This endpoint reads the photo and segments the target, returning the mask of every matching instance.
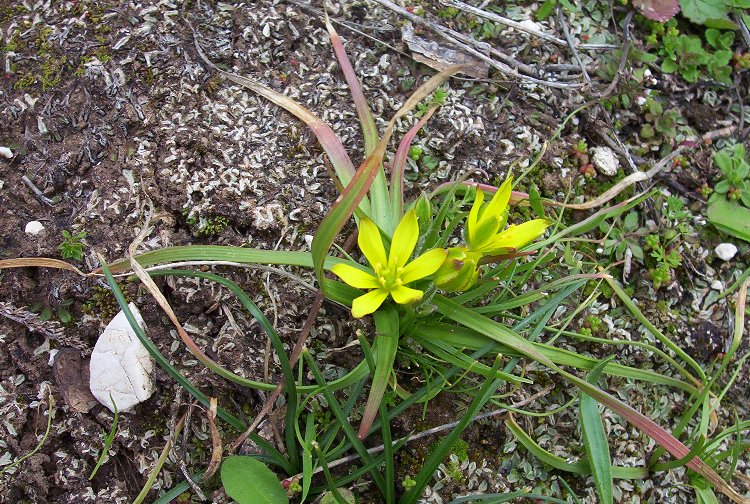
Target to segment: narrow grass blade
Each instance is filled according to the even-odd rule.
[[[433,302],[444,316],[482,333],[497,341],[515,349],[524,355],[550,368],[583,391],[621,416],[666,449],[676,458],[682,458],[689,454],[689,448],[651,419],[618,399],[559,367],[535,348],[533,344],[499,323],[481,316],[439,295],[435,295]],[[698,457],[694,457],[687,466],[704,477],[720,491],[735,502],[742,504],[750,503],[750,499],[744,498],[723,480],[714,470]]]
[[[463,415],[458,423],[433,451],[415,477],[415,486],[406,491],[400,500],[398,504],[414,504],[418,499],[421,493],[432,477],[433,473],[449,453],[451,449],[462,433],[503,382],[503,380],[496,379],[485,381],[467,410]],[[498,371],[502,362],[501,356],[497,356],[492,367],[493,372]]]
[[[99,257],[103,272],[121,309],[138,338],[159,365],[179,384],[198,401],[206,407],[210,407],[210,402],[207,396],[201,392],[173,366],[146,335],[134,317],[120,289],[103,258]],[[291,473],[293,469],[289,463],[269,442],[257,435],[252,435],[251,439],[265,452],[270,462]],[[222,408],[217,408],[217,415],[240,432],[248,427],[243,422]]]
[[[395,469],[394,450],[390,427],[390,421],[385,403],[382,399],[379,406],[379,413],[381,424],[381,433],[383,448],[383,454],[385,465],[385,475],[386,489],[385,500],[386,504],[395,504]],[[372,351],[364,336],[360,334],[358,338],[363,352],[372,374],[376,368],[376,362]]]
[[[304,449],[302,457],[303,467],[303,478],[301,502],[305,501],[309,492],[312,480],[313,470],[313,463],[312,452],[314,449],[313,444],[315,441],[315,430],[314,415],[311,413],[307,413],[304,442]]]
[[[554,504],[568,504],[568,501],[548,496],[522,491],[515,491],[501,494],[486,494],[461,497],[450,502],[449,504],[463,504],[470,503],[493,504],[499,504],[511,502],[541,503],[546,502]]]
[[[348,441],[360,457],[365,465],[369,465],[373,463],[372,457],[357,436],[348,419],[344,414],[338,401],[335,397],[330,389],[326,385],[326,381],[308,350],[304,349],[302,354],[317,383],[320,387],[320,391],[326,399],[330,408],[340,425]],[[382,476],[374,465],[370,465],[369,472],[380,491],[385,493],[385,482]]]
[[[364,439],[369,432],[382,400],[393,366],[399,343],[399,317],[397,311],[391,307],[378,309],[374,314],[376,333],[375,341],[376,349],[376,356],[375,367],[372,371],[372,383],[368,399],[362,417],[358,433],[359,439]]]
[[[185,417],[183,416],[177,424],[174,433],[166,443],[155,465],[150,472],[146,483],[134,500],[132,504],[139,504],[143,502],[154,483],[164,464],[172,448],[173,442],[179,435],[184,425]]]
[[[325,22],[334,51],[350,90],[362,129],[365,147],[365,158],[370,156],[376,150],[379,140],[376,124],[363,92],[361,84],[344,49],[341,39],[326,14]],[[381,162],[370,190],[371,204],[371,218],[390,235],[393,231],[398,220],[392,220],[392,216],[389,211],[389,192],[383,167]]]
[[[697,385],[701,386],[706,379],[705,373],[699,364],[683,350],[660,331],[656,327],[640,310],[630,297],[622,288],[616,280],[612,278],[605,278],[605,280],[613,290],[618,297],[628,309],[649,332],[658,340],[678,356],[686,363],[695,370],[699,378]]]
[[[517,423],[512,415],[508,415],[505,421],[505,425],[517,440],[522,445],[533,455],[539,460],[552,467],[559,470],[576,474],[586,475],[591,474],[591,468],[587,460],[580,460],[575,462],[571,462],[546,450],[536,443],[530,435]],[[650,473],[649,469],[645,467],[631,467],[613,466],[612,471],[613,477],[619,479],[640,479],[647,478]]]
[[[48,258],[16,258],[14,259],[10,259],[0,260],[0,269],[11,268],[34,267],[40,267],[61,269],[74,272],[82,276],[87,276],[86,274],[67,262],[61,260]]]
[[[114,417],[110,431],[105,438],[101,454],[97,462],[88,479],[92,480],[107,457],[110,448],[114,440],[116,434],[119,421],[119,412],[115,402],[110,393],[110,400],[114,407]]]
[[[173,270],[168,270],[167,273],[173,276],[188,276],[202,278],[215,282],[229,289],[243,306],[259,324],[268,337],[279,361],[284,380],[287,404],[287,414],[285,418],[285,442],[290,463],[296,468],[299,463],[299,455],[297,451],[294,425],[296,420],[297,394],[295,377],[290,365],[286,351],[280,338],[270,322],[258,307],[242,289],[236,283],[215,274],[204,272]],[[224,369],[206,356],[205,358],[211,363],[210,369],[223,376],[240,378],[244,381],[249,381]],[[272,384],[272,389],[275,390],[276,386]]]
[[[346,185],[353,176],[355,171],[353,165],[340,140],[329,126],[309,110],[290,98],[250,78],[240,76],[222,69],[217,66],[207,58],[197,40],[197,35],[194,31],[196,50],[203,61],[227,79],[248,89],[286,110],[302,121],[313,131],[322,147],[328,156],[342,184]]]
[[[608,442],[597,403],[590,395],[582,392],[580,396],[579,413],[585,450],[597,490],[600,504],[613,504],[613,495],[612,466]],[[587,381],[595,386],[598,379],[606,366],[614,357],[610,357],[601,361],[589,374]]]
[[[166,247],[136,255],[135,258],[142,267],[146,268],[154,265],[188,261],[224,261],[228,263],[249,264],[284,265],[313,268],[312,253],[299,251],[278,251],[215,245],[186,245],[184,246]],[[130,267],[129,258],[114,261],[110,266],[110,271],[114,273],[129,271]],[[326,270],[338,262],[345,261],[342,259],[328,257],[323,264]],[[101,273],[101,268],[93,271],[93,273]]]
[[[394,222],[399,222],[404,212],[403,192],[404,176],[406,161],[412,142],[416,135],[431,117],[437,108],[433,107],[428,110],[425,114],[404,136],[399,144],[390,168],[390,183],[391,209],[393,213]]]

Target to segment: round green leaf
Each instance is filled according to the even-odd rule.
[[[280,482],[272,471],[266,465],[254,458],[247,456],[233,456],[226,459],[221,465],[221,480],[227,494],[239,504],[288,504],[289,500]]]

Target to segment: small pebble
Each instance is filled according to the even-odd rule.
[[[715,247],[715,252],[717,256],[724,261],[728,261],[732,259],[736,255],[738,251],[737,247],[733,244],[729,243],[722,243]]]
[[[607,176],[615,176],[619,167],[619,162],[614,151],[608,147],[595,147],[591,149],[592,155],[592,162],[597,171]]]
[[[0,147],[0,156],[4,157],[5,158],[10,159],[14,156],[10,148],[6,147]]]
[[[724,290],[724,286],[722,282],[721,281],[717,279],[718,280],[714,280],[711,284],[711,288],[718,291],[722,291]]]
[[[41,222],[35,220],[27,223],[25,227],[25,233],[34,236],[38,235],[42,231],[45,229]]]

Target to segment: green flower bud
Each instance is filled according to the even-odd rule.
[[[436,285],[441,289],[448,292],[466,291],[476,282],[478,275],[478,269],[479,261],[482,257],[481,253],[472,252],[464,247],[455,247],[448,249],[448,255],[443,263],[433,277]]]

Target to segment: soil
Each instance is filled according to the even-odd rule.
[[[362,152],[362,140],[350,96],[334,58],[322,19],[294,2],[137,1],[89,0],[25,3],[11,1],[0,6],[3,77],[0,86],[0,145],[12,149],[12,158],[0,158],[0,259],[40,257],[62,259],[63,231],[85,234],[81,258],[63,258],[86,273],[99,266],[99,255],[110,262],[123,258],[148,217],[153,228],[139,250],[191,244],[218,244],[301,251],[337,195],[315,137],[298,120],[248,90],[223,80],[200,59],[187,18],[197,30],[204,52],[217,66],[251,77],[295,99],[321,116],[341,137],[348,152]],[[105,462],[91,479],[114,415],[86,395],[88,354],[117,307],[103,279],[50,268],[24,267],[0,271],[0,432],[0,502],[37,503],[130,502],[138,495],[189,398],[162,369],[155,371],[156,393],[133,413],[122,413]],[[585,138],[591,146],[602,144],[603,111],[588,110],[553,138],[565,117],[585,101],[582,93],[529,85],[494,74],[492,80],[454,79],[444,106],[427,125],[421,141],[436,165],[414,164],[406,175],[409,196],[465,176],[487,183],[501,182],[512,163],[533,158],[551,137],[536,180],[544,196],[563,200],[572,181],[586,199],[614,183],[612,179],[586,185],[567,161],[572,145]],[[364,4],[329,4],[329,14],[359,31],[338,26],[380,128],[432,70],[409,57],[399,31],[403,18],[369,0]],[[266,337],[228,292],[201,280],[159,278],[156,282],[197,344],[228,369],[253,379],[273,381],[280,377],[275,361],[267,362]],[[203,368],[183,346],[166,317],[143,289],[123,278],[120,285],[139,307],[155,345],[197,386],[248,422],[265,398],[227,383]],[[467,480],[430,490],[425,503],[471,490],[502,491],[515,487],[508,478],[510,461],[491,453],[514,453],[512,438],[496,420],[472,425],[463,438],[476,448],[461,463]],[[216,271],[238,282],[273,322],[286,344],[294,345],[315,295],[282,275],[219,266]],[[733,125],[740,134],[746,126],[735,105],[747,107],[747,74],[740,78],[737,93],[700,84],[688,88],[658,84],[689,127],[702,134]],[[693,300],[677,294],[679,286],[665,294],[647,290],[641,282],[647,315],[658,315],[657,301],[679,299],[663,322],[694,341],[688,352],[705,363],[722,351],[732,328],[726,302],[695,324],[689,323]],[[151,488],[147,502],[184,479],[183,474],[205,470],[212,448],[205,413],[196,408],[185,436]],[[312,350],[327,356],[326,370],[332,373],[351,368],[361,357],[341,350],[365,324],[352,324],[345,309],[326,303],[317,321]],[[691,200],[699,200],[696,190],[717,175],[705,145],[691,151],[691,169],[667,173],[659,185],[673,191],[677,182]],[[426,420],[415,407],[394,425],[399,435],[453,421],[468,401],[462,397],[435,401]],[[544,46],[524,35],[504,33],[492,43],[534,62],[573,61],[565,48]],[[721,238],[708,232],[694,258],[725,279],[735,277],[742,263],[720,264],[708,253]],[[411,473],[437,438],[413,444],[399,456],[399,481]],[[638,488],[652,502],[677,502],[687,494],[653,491],[677,473]],[[747,413],[750,393],[746,370],[730,393],[738,409]],[[623,132],[636,132],[641,120],[625,110],[619,118]],[[203,489],[216,503],[225,500],[216,477]],[[646,163],[660,159],[658,146],[635,157]],[[562,433],[576,430],[574,418],[562,417],[557,428]],[[593,483],[581,479],[573,487],[591,498]],[[39,221],[45,228],[35,236],[24,231],[30,221]],[[364,482],[358,489],[364,500],[378,500]],[[436,13],[442,6],[423,1],[424,8]],[[290,270],[312,284],[310,272]],[[412,123],[397,124],[397,139]],[[554,393],[549,401],[565,402],[564,393]],[[222,426],[227,441],[238,434]],[[680,270],[677,283],[693,274]],[[32,452],[20,465],[9,462]]]

